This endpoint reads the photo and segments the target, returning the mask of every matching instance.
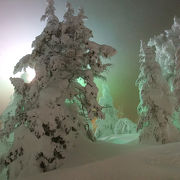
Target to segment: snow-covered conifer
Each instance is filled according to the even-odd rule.
[[[171,30],[166,31],[166,35],[168,40],[172,42],[174,46],[174,56],[172,60],[174,60],[175,67],[174,70],[173,87],[175,97],[177,101],[176,102],[176,110],[180,110],[180,78],[180,19],[179,19],[175,17],[174,19],[174,23],[171,29]],[[168,53],[168,52],[169,51],[165,52]]]
[[[103,83],[102,86],[102,95],[99,99],[99,104],[104,107],[102,110],[102,111],[105,115],[105,119],[104,120],[98,119],[94,122],[95,124],[95,134],[96,138],[101,138],[113,135],[122,134],[127,134],[136,133],[136,129],[137,125],[127,118],[120,118],[118,117],[118,113],[120,113],[115,107],[113,101],[110,91],[110,90],[107,83]]]
[[[105,83],[103,83],[102,86],[102,97],[100,97],[99,102],[100,105],[104,107],[102,111],[103,111],[105,115],[105,119],[104,120],[100,119],[97,119],[96,122],[96,127],[97,127],[95,132],[95,136],[98,138],[107,136],[115,134],[114,133],[114,129],[115,125],[118,120],[118,116],[117,115],[118,112],[115,108],[113,104],[113,100],[111,95],[110,92],[108,85]]]
[[[32,54],[24,56],[17,64],[14,69],[14,74],[29,67],[33,68],[37,74],[30,84],[25,82],[20,78],[10,78],[15,90],[15,94],[21,97],[18,102],[15,110],[15,114],[8,117],[5,121],[3,130],[0,133],[0,138],[6,139],[12,134],[15,136],[11,147],[1,159],[1,169],[8,166],[8,180],[14,180],[19,177],[23,177],[35,173],[49,171],[60,167],[67,155],[74,145],[76,138],[82,136],[86,136],[92,140],[94,140],[93,134],[89,128],[88,124],[94,117],[105,118],[101,108],[97,101],[97,96],[98,90],[94,81],[94,77],[100,77],[102,72],[110,65],[102,63],[102,58],[109,58],[115,54],[116,50],[109,46],[97,44],[89,39],[93,36],[91,30],[84,25],[84,19],[87,19],[82,9],[80,9],[78,15],[74,15],[74,10],[68,2],[67,5],[67,11],[64,16],[64,19],[61,23],[55,15],[54,0],[48,0],[48,5],[44,14],[40,20],[47,20],[47,24],[43,31],[35,40],[32,44],[33,50]],[[83,84],[79,82],[80,77],[84,82]]]
[[[142,129],[140,136],[140,142],[146,143],[148,142],[153,143],[153,142],[165,144],[164,143],[175,141],[179,138],[179,133],[177,129],[173,125],[171,119],[174,108],[174,104],[173,99],[167,80],[163,77],[160,65],[155,59],[156,56],[155,51],[155,47],[148,47],[145,43],[141,43],[140,60],[140,73],[137,82],[136,82],[139,88],[140,98],[140,103],[138,107],[138,110],[140,118],[138,124],[137,130]]]
[[[180,127],[180,120],[179,116],[180,104],[180,85],[179,81],[180,79],[180,75],[179,71],[180,71],[179,59],[180,39],[180,19],[176,17],[175,16],[174,21],[174,22],[170,30],[166,30],[165,33],[162,34],[158,36],[156,36],[149,41],[149,45],[151,46],[155,46],[156,48],[156,61],[160,64],[162,71],[163,75],[166,79],[172,92],[174,93],[175,104],[174,121],[175,125]]]

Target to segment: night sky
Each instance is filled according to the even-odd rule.
[[[139,100],[138,91],[135,84],[139,71],[138,57],[139,51],[140,40],[146,41],[150,38],[161,33],[166,29],[168,29],[172,26],[174,16],[180,17],[180,0],[70,0],[76,11],[78,7],[83,7],[87,16],[89,18],[86,24],[93,32],[94,36],[93,40],[101,44],[107,44],[112,46],[117,49],[118,53],[112,59],[113,66],[109,72],[107,80],[115,105],[122,113],[121,117],[127,117],[133,121],[137,121],[137,116],[136,109]],[[44,12],[46,5],[46,0],[0,0],[0,113],[5,109],[13,92],[13,88],[8,79],[12,74],[13,67],[21,57],[31,52],[31,43],[42,31],[46,23],[40,21],[40,17]],[[56,14],[61,21],[65,10],[65,0],[55,0],[56,6]]]

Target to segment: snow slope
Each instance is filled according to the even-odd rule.
[[[25,177],[17,180],[180,180],[180,143],[172,143],[164,145],[139,145],[137,141],[133,141],[127,144],[114,144],[106,142],[100,142],[94,143],[88,142],[84,140],[81,140],[77,143],[80,143],[82,148],[81,149],[77,148],[79,145],[76,147],[67,160],[62,168],[47,173],[36,175],[29,177]]]

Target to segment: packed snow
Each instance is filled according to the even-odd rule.
[[[59,169],[42,174],[33,175],[29,177],[24,177],[17,180],[85,180],[122,180],[120,179],[127,180],[180,180],[180,174],[179,170],[180,164],[180,143],[171,143],[163,145],[140,145],[137,140],[133,140],[133,137],[130,135],[133,141],[132,141],[127,144],[115,144],[111,143],[112,138],[107,142],[99,141],[95,143],[89,142],[85,140],[78,141],[82,145],[77,145],[74,150],[65,162],[64,166]],[[113,141],[117,139],[122,137],[114,137]]]

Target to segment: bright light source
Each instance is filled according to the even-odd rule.
[[[29,67],[26,70],[26,72],[22,71],[23,72],[18,72],[17,74],[13,75],[13,71],[14,67],[19,60],[24,56],[27,54],[31,53],[32,49],[30,48],[29,47],[29,43],[23,43],[16,46],[10,47],[9,48],[4,50],[3,53],[0,54],[0,79],[9,83],[10,84],[9,78],[12,77],[21,77],[23,78],[25,82],[29,83],[30,82],[34,79],[35,75],[35,70]]]
[[[13,71],[14,67],[19,60],[24,56],[27,54],[31,53],[32,49],[30,48],[29,47],[29,43],[23,43],[19,44],[12,46],[7,49],[3,49],[3,50],[0,55],[0,79],[4,81],[8,81],[9,83],[9,78],[14,76],[13,73]],[[20,74],[19,72],[18,74]]]
[[[36,75],[35,70],[29,67],[25,69],[27,70],[25,72],[24,70],[21,72],[19,72],[12,77],[22,78],[23,79],[25,83],[29,83],[34,79]]]
[[[36,74],[34,69],[33,69],[29,67],[26,69],[27,75],[27,82],[31,82],[34,78]]]

